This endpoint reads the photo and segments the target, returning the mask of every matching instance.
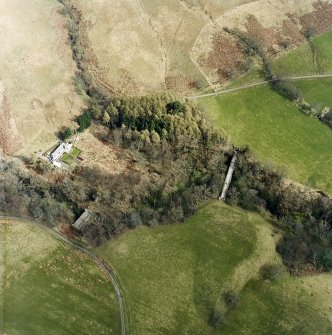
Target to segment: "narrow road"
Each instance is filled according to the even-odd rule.
[[[201,98],[213,96],[216,96],[229,93],[234,92],[240,91],[245,89],[254,87],[267,84],[268,83],[272,81],[270,80],[271,81],[264,80],[266,81],[262,81],[245,85],[239,87],[221,90],[216,92],[199,95],[187,97],[188,100],[198,99]],[[280,78],[280,80],[291,81],[295,80],[308,79],[330,78],[332,78],[332,74],[318,74],[314,75],[308,75],[298,76],[286,77]]]
[[[121,335],[126,335],[126,320],[125,315],[124,300],[116,278],[113,272],[96,254],[75,242],[69,239],[64,235],[37,222],[30,218],[23,218],[15,216],[7,215],[0,215],[0,222],[1,224],[1,219],[21,221],[25,223],[34,222],[30,224],[35,224],[52,237],[57,240],[62,242],[67,245],[73,248],[90,257],[99,267],[107,276],[114,288],[117,298],[119,304],[121,324]]]

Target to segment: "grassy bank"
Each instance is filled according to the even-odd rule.
[[[321,78],[319,79],[303,80],[299,80],[294,82],[294,86],[300,90],[302,95],[307,102],[314,106],[320,107],[320,109],[327,107],[332,107],[332,96],[331,92],[332,84],[332,78]]]

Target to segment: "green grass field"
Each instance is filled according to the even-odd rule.
[[[322,35],[318,37],[314,40],[315,47],[317,48],[318,60],[319,69],[320,69],[322,73],[331,73],[332,71],[332,32],[328,32],[328,33]]]
[[[222,284],[229,280],[234,268],[253,253],[256,240],[254,221],[260,223],[264,221],[258,216],[251,220],[247,214],[237,209],[229,208],[219,203],[208,205],[185,224],[161,226],[153,229],[144,227],[127,233],[101,247],[98,251],[104,258],[110,260],[117,272],[119,279],[122,284],[127,305],[130,312],[131,334],[188,334],[207,333],[211,330],[207,323],[208,312],[216,303]]]
[[[332,73],[332,31],[313,38],[313,43],[316,49],[317,59],[317,65],[319,72],[314,65],[312,51],[308,43],[307,43],[274,60],[272,63],[275,73],[282,77],[309,75],[314,75],[318,73],[323,74],[328,74]],[[254,68],[244,75],[228,84],[226,88],[237,87],[264,80],[264,75],[262,72],[261,67],[257,63]]]
[[[328,107],[332,107],[332,78],[319,78],[321,79],[302,80],[298,80],[293,83],[296,88],[300,89],[300,91],[305,100],[312,105],[316,105],[321,108]]]
[[[199,101],[205,107],[213,124],[224,132],[235,145],[242,146],[248,145],[260,160],[270,162],[279,166],[285,171],[288,177],[296,181],[332,194],[332,184],[330,177],[332,170],[332,133],[330,129],[319,121],[301,114],[295,105],[279,96],[267,86],[262,86],[214,98],[207,98]],[[305,45],[278,59],[274,63],[275,71],[281,76],[304,75],[316,74],[316,70],[312,61],[312,54],[309,44]],[[306,101],[321,110],[325,107],[332,107],[332,96],[331,92],[332,82],[331,78],[292,81],[292,85],[299,90]],[[332,73],[332,31],[314,38],[313,43],[317,51],[317,63],[321,73]],[[253,70],[230,85],[230,87],[240,86],[255,81],[259,81],[259,70]]]
[[[51,238],[38,227],[21,223],[7,224],[0,223],[1,269],[0,314],[0,334],[21,335],[32,334],[36,335],[105,334],[120,334],[120,320],[116,296],[110,283],[95,263],[85,256],[64,246]]]
[[[305,44],[286,55],[281,57],[274,62],[274,66],[275,70],[278,74],[282,76],[301,75],[313,74],[317,73],[317,70],[313,63],[312,51],[308,44]],[[332,73],[332,32],[328,32],[313,39],[313,44],[316,49],[317,58],[318,72],[323,73]]]
[[[309,44],[305,44],[285,55],[274,61],[273,66],[276,73],[280,76],[303,75],[308,75],[317,73],[313,63],[312,53]]]
[[[267,86],[261,86],[221,96],[205,98],[198,102],[206,109],[208,115],[215,127],[220,129],[230,138],[231,142],[238,146],[244,146],[248,145],[253,152],[260,161],[272,163],[285,171],[287,177],[296,181],[332,194],[332,183],[330,178],[332,173],[332,132],[330,128],[315,118],[307,116],[300,112],[292,102],[286,100],[273,91]]]
[[[264,81],[264,74],[263,72],[257,64],[255,67],[248,71],[245,75],[241,76],[233,81],[230,82],[221,90],[226,89],[239,87],[258,82]]]
[[[299,330],[301,322],[299,302],[309,303],[311,307],[306,309],[308,320],[312,320],[312,324],[317,324],[310,308],[316,309],[316,300],[304,291],[302,297],[294,294],[291,300],[285,294],[290,281],[295,284],[287,275],[274,289],[269,291],[264,287],[269,284],[258,279],[258,270],[262,264],[281,262],[275,251],[275,240],[277,236],[267,222],[258,215],[215,201],[204,205],[196,215],[183,224],[161,226],[154,228],[143,227],[123,234],[116,239],[99,248],[97,252],[105,259],[110,261],[115,269],[123,289],[130,321],[130,333],[134,335],[175,334],[276,334],[275,329],[284,330],[280,334],[292,334],[291,329]],[[216,305],[225,307],[221,298],[224,292],[230,289],[240,291],[241,304],[239,310],[225,311],[227,323],[223,328],[216,330],[209,325],[209,318],[211,311]],[[322,324],[322,334],[329,334],[326,330],[329,324],[326,316]],[[286,317],[282,310],[289,310],[295,317]],[[266,316],[261,314],[261,304],[265,308]],[[314,334],[309,332],[294,332],[294,334]],[[256,302],[251,295],[255,295]]]

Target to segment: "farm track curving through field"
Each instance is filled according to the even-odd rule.
[[[116,277],[111,269],[105,264],[101,258],[88,249],[69,239],[64,235],[52,229],[47,227],[40,223],[30,218],[24,218],[16,216],[8,215],[0,215],[0,225],[1,223],[1,219],[20,221],[26,223],[30,223],[36,225],[44,231],[53,238],[73,248],[90,257],[106,275],[112,284],[114,288],[117,298],[119,304],[121,324],[121,335],[126,335],[126,321],[124,300]]]
[[[267,84],[276,80],[264,80],[266,81],[262,81],[245,85],[238,87],[227,89],[222,90],[211,93],[209,93],[193,96],[187,97],[188,100],[198,99],[206,97],[216,96],[229,93],[240,91],[245,89],[263,85]],[[279,79],[279,80],[288,81],[300,80],[309,79],[331,78],[332,78],[332,74],[317,74],[315,75],[305,75],[301,76],[285,77]]]

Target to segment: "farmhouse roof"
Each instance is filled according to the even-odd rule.
[[[70,150],[72,146],[72,144],[68,143],[61,143],[57,148],[51,155],[52,160],[54,161],[58,159],[63,153]]]
[[[64,152],[65,148],[65,144],[63,142],[52,154],[53,159],[54,157],[58,157]]]

